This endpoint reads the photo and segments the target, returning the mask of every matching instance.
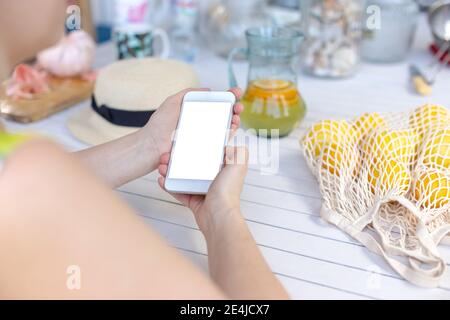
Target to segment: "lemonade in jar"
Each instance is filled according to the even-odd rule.
[[[305,117],[306,107],[297,87],[297,77],[293,67],[293,62],[298,55],[299,45],[303,35],[294,29],[284,28],[252,28],[246,31],[248,48],[234,49],[229,57],[230,83],[231,88],[237,85],[232,66],[233,57],[237,54],[244,54],[249,61],[248,85],[242,100],[244,108],[241,118],[243,126],[247,129],[254,129],[256,133],[270,136],[276,134],[281,137],[289,134],[300,122]]]

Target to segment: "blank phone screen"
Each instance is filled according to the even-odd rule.
[[[172,153],[168,179],[210,180],[214,180],[218,173],[223,162],[223,154],[225,139],[227,138],[229,121],[231,109],[231,103],[227,102],[184,102],[182,113],[176,136],[176,141]]]

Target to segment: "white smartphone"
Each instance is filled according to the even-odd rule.
[[[184,96],[176,132],[174,138],[168,170],[165,182],[165,189],[173,193],[200,194],[206,194],[223,165],[225,147],[228,142],[233,112],[233,107],[236,101],[235,95],[230,92],[189,92]]]

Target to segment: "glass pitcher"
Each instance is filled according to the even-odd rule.
[[[304,38],[302,33],[294,29],[270,27],[251,28],[246,31],[248,48],[234,48],[230,54],[228,60],[230,87],[236,87],[237,83],[232,65],[235,55],[242,54],[249,60],[248,85],[242,101],[245,108],[241,116],[241,122],[246,129],[255,129],[257,134],[262,133],[261,129],[266,129],[263,134],[271,137],[272,129],[277,129],[280,137],[288,135],[299,123],[304,118],[306,111],[306,106],[297,88],[297,76],[293,66],[294,58],[298,58],[300,41]]]

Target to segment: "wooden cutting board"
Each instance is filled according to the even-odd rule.
[[[27,123],[36,121],[47,117],[66,108],[89,98],[92,94],[94,86],[93,82],[86,81],[80,78],[64,78],[50,77],[49,84],[51,89],[50,92],[36,95],[33,99],[23,99],[15,100],[5,94],[7,85],[5,81],[0,87],[0,116],[22,123]]]

